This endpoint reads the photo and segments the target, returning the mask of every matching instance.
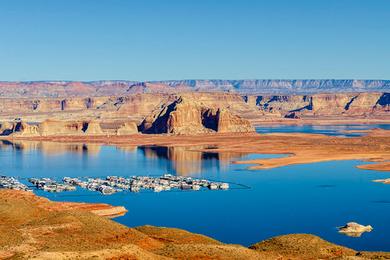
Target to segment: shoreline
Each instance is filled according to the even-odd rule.
[[[308,118],[292,119],[282,118],[266,120],[258,120],[254,119],[250,120],[254,127],[260,127],[264,125],[268,126],[271,125],[277,125],[288,126],[295,125],[299,126],[306,125],[325,125],[323,126],[332,125],[363,125],[386,124],[390,124],[390,119],[378,118],[352,118],[350,117],[342,118],[342,116],[338,118]]]

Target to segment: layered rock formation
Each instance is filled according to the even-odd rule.
[[[9,82],[0,82],[0,97],[20,98],[31,97],[79,97],[114,96],[141,93],[169,93],[198,92],[233,92],[243,94],[306,94],[338,92],[357,92],[388,91],[390,88],[390,80],[333,80],[328,80],[181,80],[159,81],[146,82],[126,81],[101,81],[83,82],[61,81]]]
[[[77,121],[70,122],[51,120],[45,120],[45,121],[41,123],[38,125],[39,133],[41,136],[62,135],[78,135],[83,134],[86,130],[88,125],[85,125],[85,123]],[[18,134],[20,133],[15,133]]]
[[[144,119],[140,126],[141,131],[145,133],[150,133],[189,134],[196,134],[216,132],[253,132],[254,130],[249,121],[235,115],[223,108],[218,108],[207,106],[205,103],[198,100],[196,101],[190,96],[180,96],[178,99],[156,111]]]
[[[1,99],[0,106],[0,121],[7,122],[21,121],[30,122],[43,122],[48,119],[56,121],[83,122],[97,121],[105,125],[115,122],[118,126],[111,130],[104,129],[100,131],[96,125],[89,129],[86,133],[97,134],[106,133],[112,135],[116,134],[119,126],[131,121],[139,124],[143,121],[146,129],[151,128],[146,124],[151,124],[159,112],[164,114],[164,109],[168,109],[170,105],[182,97],[195,102],[190,106],[187,114],[181,113],[179,119],[172,115],[172,124],[182,124],[188,119],[193,120],[201,109],[202,115],[196,123],[199,134],[209,129],[220,132],[232,130],[223,130],[223,122],[228,114],[232,114],[256,123],[263,121],[287,118],[298,119],[315,119],[327,117],[342,118],[354,117],[363,118],[378,118],[389,119],[390,105],[390,93],[350,93],[328,94],[302,95],[243,95],[228,93],[186,93],[184,94],[139,94],[110,97],[87,97],[15,99]],[[214,118],[211,122],[216,121],[217,115],[221,123],[219,129],[215,128],[217,124],[202,129],[202,124],[207,124],[207,118]],[[185,111],[185,104],[181,104],[182,110]],[[227,120],[232,123],[235,119],[231,118]],[[243,122],[237,119],[239,125]],[[168,130],[160,131],[156,132],[169,132]],[[237,132],[239,127],[234,127]]]
[[[100,123],[93,121],[89,122],[84,122],[83,125],[83,129],[85,134],[90,135],[100,135],[104,134],[101,128]]]
[[[366,117],[374,115],[382,116],[387,115],[390,109],[390,93],[350,93],[303,95],[244,95],[225,93],[187,93],[182,95],[170,94],[139,94],[110,97],[84,97],[24,99],[2,99],[0,103],[0,120],[4,121],[19,118],[29,121],[35,121],[39,122],[49,118],[66,121],[102,119],[103,121],[112,120],[132,121],[141,122],[143,118],[177,100],[179,96],[185,96],[216,110],[220,108],[250,120],[259,120],[269,118],[282,118],[293,113],[298,117],[309,116],[313,117],[328,116],[357,116]]]
[[[247,103],[257,106],[260,110],[278,115],[278,116],[291,118],[305,116],[319,117],[328,116],[358,116],[385,115],[390,112],[390,93],[344,93],[342,94],[328,94],[279,96],[244,96]]]
[[[22,121],[10,123],[8,122],[2,124],[1,131],[0,135],[9,135],[25,137],[44,136],[50,136],[83,135],[81,134],[90,135],[99,135],[104,134],[98,122],[90,121],[91,122],[75,121],[66,121],[46,120],[38,124],[27,123]]]
[[[74,121],[46,120],[38,124],[28,123],[21,121],[0,123],[0,135],[6,136],[10,135],[18,137],[31,137],[40,136],[44,137],[51,136],[75,136],[86,135],[90,136],[109,135],[129,135],[138,133],[138,125],[134,122],[126,122],[120,125],[114,124],[114,129],[107,128],[103,129],[100,122],[96,121]]]
[[[138,127],[136,123],[134,122],[126,122],[120,126],[117,130],[117,135],[126,135],[137,134],[138,132]]]
[[[39,130],[37,125],[28,124],[24,122],[16,122],[12,123],[8,122],[3,122],[5,123],[1,123],[0,131],[0,135],[7,135],[16,134],[20,136],[38,136],[40,135]]]
[[[216,113],[216,118],[218,119],[216,129],[216,131],[220,133],[239,132],[254,132],[254,128],[253,127],[249,121],[231,113],[228,110],[224,109],[218,109]]]

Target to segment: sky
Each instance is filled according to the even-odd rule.
[[[23,0],[0,0],[0,81],[57,80],[137,80],[200,79],[390,79],[390,0]]]

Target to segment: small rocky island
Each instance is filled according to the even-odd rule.
[[[390,178],[386,178],[388,179],[379,179],[372,181],[374,182],[386,184],[390,184]]]
[[[365,232],[371,232],[373,229],[374,228],[370,225],[365,226],[357,223],[355,222],[349,222],[344,226],[337,228],[339,229],[339,233],[352,237],[359,237]]]

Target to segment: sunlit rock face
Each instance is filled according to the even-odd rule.
[[[138,132],[138,127],[136,123],[134,122],[126,122],[120,126],[117,130],[117,135],[126,135],[137,134]]]
[[[91,121],[87,122],[81,121],[66,121],[46,120],[38,124],[28,123],[22,121],[2,124],[3,128],[2,131],[2,135],[7,135],[28,137],[41,136],[58,136],[65,135],[63,136],[94,135],[100,135],[104,134],[99,122]]]
[[[0,124],[0,135],[7,135],[27,137],[32,137],[39,136],[43,137],[58,136],[80,136],[85,135],[89,136],[110,135],[129,135],[138,133],[138,125],[134,122],[126,122],[116,126],[114,129],[103,129],[100,122],[91,120],[92,121],[74,121],[70,120],[66,121],[54,120],[45,120],[44,122],[38,123],[15,122],[6,122]]]
[[[85,127],[82,122],[69,122],[50,120],[45,120],[45,121],[39,124],[38,128],[41,136],[62,135],[79,135],[83,133],[83,128]]]
[[[140,127],[141,131],[145,133],[150,133],[189,134],[198,134],[216,132],[253,132],[254,130],[249,121],[231,113],[228,109],[219,108],[217,104],[209,105],[192,98],[192,96],[180,96],[173,102],[164,106],[147,117],[145,118]]]
[[[50,119],[61,121],[99,121],[105,123],[111,121],[121,121],[121,123],[132,121],[139,123],[146,117],[145,123],[154,120],[147,117],[160,112],[181,97],[203,108],[203,113],[207,109],[213,109],[214,113],[219,109],[224,109],[233,114],[249,120],[257,120],[283,118],[292,113],[298,117],[345,116],[367,116],[386,115],[390,110],[390,94],[386,92],[342,93],[306,94],[302,95],[292,94],[283,94],[273,95],[265,94],[259,95],[218,92],[190,92],[186,93],[147,93],[129,94],[117,96],[99,96],[54,98],[2,98],[0,105],[0,121],[9,122],[19,118],[26,122],[40,122]],[[189,116],[193,113],[193,109],[198,110],[196,106],[185,101],[181,106],[188,105]],[[185,119],[184,114],[180,117]]]
[[[313,117],[330,116],[360,116],[381,115],[387,112],[390,112],[390,93],[333,93],[331,94],[297,95],[283,95],[269,96],[265,95],[257,96],[245,96],[244,100],[253,106],[257,107],[262,111],[284,117],[290,117],[293,113],[296,117],[309,116]]]

